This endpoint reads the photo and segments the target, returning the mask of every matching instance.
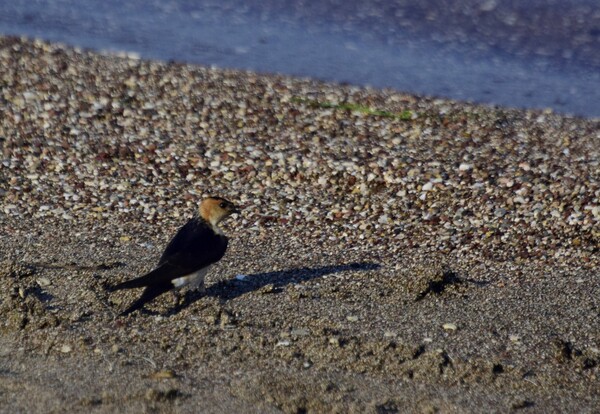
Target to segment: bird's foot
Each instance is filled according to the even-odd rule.
[[[185,302],[188,303],[192,303],[199,299],[200,297],[204,296],[206,290],[204,286],[205,285],[201,285],[193,287],[186,291],[185,296]]]

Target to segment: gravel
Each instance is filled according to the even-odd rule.
[[[165,412],[428,412],[483,411],[591,412],[600,410],[600,280],[598,273],[600,242],[600,120],[573,118],[546,112],[487,107],[314,81],[106,55],[25,39],[0,37],[0,149],[2,154],[0,172],[0,283],[0,406],[25,411],[139,412],[147,409]],[[210,194],[223,196],[246,207],[223,226],[232,241],[225,257],[208,275],[205,295],[190,293],[182,306],[168,294],[127,318],[116,317],[140,292],[107,293],[104,287],[152,269],[169,237],[191,216],[201,198]]]

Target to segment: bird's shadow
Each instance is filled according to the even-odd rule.
[[[219,298],[224,301],[231,300],[250,292],[259,290],[265,287],[269,286],[269,293],[278,293],[288,284],[305,282],[331,274],[347,271],[360,271],[377,270],[382,266],[380,264],[368,262],[356,262],[348,264],[324,266],[312,268],[306,267],[277,271],[258,273],[245,276],[241,278],[236,278],[220,281],[207,288],[204,292],[188,291],[182,304],[175,307],[168,312],[169,315],[174,315],[206,296]]]

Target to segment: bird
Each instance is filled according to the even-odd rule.
[[[225,254],[228,244],[228,239],[218,225],[224,219],[232,214],[241,212],[232,202],[220,197],[211,196],[202,200],[197,211],[189,221],[181,227],[167,245],[155,268],[146,274],[131,280],[110,287],[109,291],[138,288],[145,288],[140,298],[135,301],[131,306],[121,313],[121,317],[127,315],[141,308],[147,303],[166,292],[178,288],[189,286],[196,289],[201,289],[204,285],[204,279],[211,265],[219,261]]]

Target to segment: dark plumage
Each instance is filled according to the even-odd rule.
[[[209,266],[222,258],[227,248],[228,240],[217,226],[219,222],[237,210],[232,203],[224,199],[216,197],[204,199],[200,206],[199,214],[188,221],[177,233],[168,244],[159,261],[157,267],[148,273],[135,279],[124,282],[112,287],[110,291],[145,287],[141,297],[121,314],[126,315],[140,308],[146,303],[160,295],[174,288],[190,284],[196,287],[202,286],[204,278]]]

